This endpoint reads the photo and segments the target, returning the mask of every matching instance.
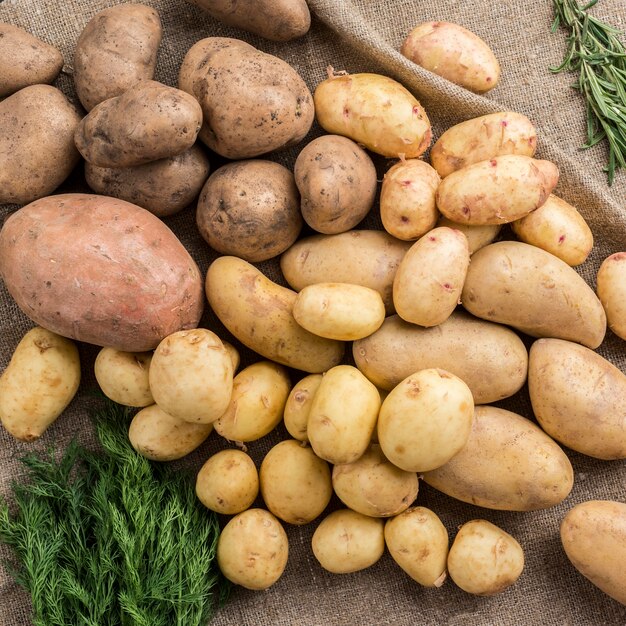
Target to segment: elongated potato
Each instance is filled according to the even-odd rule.
[[[215,260],[209,268],[206,279],[206,292],[209,303],[220,320],[239,341],[261,355],[278,363],[311,373],[321,373],[342,362],[344,343],[319,337],[310,333],[298,325],[292,314],[296,293],[271,281],[252,265],[241,259],[225,256]]]
[[[577,342],[593,349],[599,346],[606,332],[606,318],[602,305],[593,291],[579,274],[564,262],[553,255],[534,246],[520,242],[502,241],[485,247],[474,254],[467,275],[462,294],[463,305],[469,312],[478,317],[506,324],[534,337],[553,337]]]
[[[137,353],[120,351],[112,348],[103,348],[97,355],[94,365],[94,371],[96,379],[103,393],[115,402],[126,406],[139,407],[146,407],[155,403],[149,384],[149,370],[152,357],[152,352]]]
[[[498,510],[525,511],[547,508],[558,504],[567,497],[573,487],[573,470],[569,459],[557,444],[537,426],[526,418],[506,410],[488,406],[476,406],[471,434],[464,448],[445,465],[424,474],[423,479],[429,485],[456,499],[479,506]]]
[[[618,252],[604,259],[599,269],[597,276],[597,294],[605,310],[609,327],[616,335],[626,340],[626,252]]]
[[[307,376],[294,385],[288,397],[285,407],[283,416],[285,427],[291,436],[295,439],[302,442],[308,441],[307,431],[308,419],[313,398],[322,380],[322,374],[312,374]]]
[[[501,225],[489,225],[475,226],[456,223],[442,215],[437,222],[437,227],[442,227],[444,226],[458,230],[464,234],[468,240],[470,255],[494,241],[498,235],[502,227]]]
[[[329,67],[329,77],[318,85],[314,93],[315,112],[318,123],[329,133],[346,136],[374,152],[384,156],[397,158],[403,155],[407,158],[418,158],[429,147],[432,137],[431,126],[425,111],[415,97],[402,85],[391,78],[377,74],[365,73],[350,74],[342,73],[335,74]]]

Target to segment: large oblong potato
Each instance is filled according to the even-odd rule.
[[[149,370],[153,352],[125,352],[106,347],[97,354],[94,365],[94,373],[99,386],[103,393],[113,401],[126,406],[139,407],[146,407],[155,403],[149,384]]]
[[[619,337],[626,340],[626,251],[612,254],[603,261],[598,271],[597,278],[597,294],[605,310],[609,328]]]

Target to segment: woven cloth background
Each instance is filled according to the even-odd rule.
[[[593,286],[599,263],[609,254],[626,248],[626,172],[621,172],[611,189],[602,170],[607,156],[604,144],[587,151],[578,150],[584,139],[584,102],[571,87],[573,75],[551,75],[547,67],[560,63],[565,47],[564,31],[551,35],[552,6],[550,0],[528,0],[524,2],[489,2],[485,0],[309,0],[314,17],[310,34],[289,44],[275,44],[219,24],[183,0],[147,0],[160,13],[165,31],[155,79],[175,86],[179,66],[189,46],[205,36],[236,36],[287,61],[299,71],[312,90],[325,76],[325,68],[380,72],[396,78],[417,95],[433,122],[435,138],[453,123],[498,110],[516,110],[532,118],[539,131],[539,156],[557,162],[562,174],[556,193],[578,207],[594,231],[596,243],[593,253],[579,271]],[[591,499],[626,500],[626,462],[600,462],[567,450],[577,474],[573,492],[562,505],[546,511],[527,513],[496,512],[459,503],[422,485],[417,502],[438,512],[452,539],[459,525],[473,518],[489,519],[516,536],[526,551],[526,568],[518,583],[498,597],[478,598],[465,594],[449,581],[439,590],[425,590],[409,579],[386,554],[372,569],[340,577],[323,571],[312,555],[309,542],[316,525],[287,528],[291,553],[285,574],[277,584],[263,593],[235,589],[230,603],[217,614],[214,625],[330,624],[335,625],[433,624],[546,625],[626,624],[626,609],[600,592],[571,567],[561,548],[558,533],[560,519],[576,503]],[[432,19],[458,22],[484,38],[499,57],[503,72],[501,84],[484,98],[474,95],[414,66],[397,52],[405,36],[418,23]],[[0,20],[19,25],[61,49],[67,63],[57,85],[76,103],[71,78],[71,61],[76,40],[88,19],[116,0],[0,0]],[[62,448],[75,435],[88,444],[93,442],[88,416],[95,382],[92,371],[96,348],[82,344],[83,381],[80,393],[57,423],[36,444],[19,444],[0,429],[0,494],[8,495],[11,481],[20,477],[19,456],[27,450],[51,446]],[[0,284],[0,369],[4,368],[22,335],[33,325],[14,305],[4,286]],[[0,568],[0,626],[31,625],[29,599]],[[214,256],[196,231],[192,207],[167,220],[204,271]],[[625,0],[601,0],[593,13],[626,30]],[[610,333],[598,351],[626,372],[626,343]],[[197,469],[209,455],[227,444],[214,435],[183,464]],[[532,418],[532,413],[525,390],[500,405]],[[285,433],[278,433],[249,445],[256,462]],[[86,190],[80,167],[61,190]],[[269,157],[292,167],[298,147]],[[260,267],[275,280],[281,280],[277,262],[267,262]],[[207,310],[203,324],[231,339]],[[380,228],[375,208],[363,226]],[[2,206],[0,221],[18,207]],[[378,158],[379,175],[391,164]],[[244,349],[243,356],[246,364],[256,357]],[[308,140],[322,133],[315,125]]]

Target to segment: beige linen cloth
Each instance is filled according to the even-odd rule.
[[[165,29],[155,79],[175,86],[179,66],[188,48],[200,38],[216,35],[238,37],[289,62],[304,77],[312,91],[325,76],[328,64],[338,70],[379,72],[394,77],[416,94],[433,122],[435,139],[451,124],[500,109],[525,113],[539,129],[539,157],[554,160],[562,172],[556,193],[579,208],[591,226],[596,243],[590,258],[578,271],[594,286],[598,266],[607,255],[626,248],[626,172],[619,173],[611,189],[602,170],[608,155],[604,144],[584,152],[578,149],[585,139],[584,103],[578,93],[570,88],[574,75],[552,75],[547,67],[559,64],[565,49],[565,31],[550,34],[551,0],[508,1],[466,0],[308,0],[314,17],[310,34],[288,44],[275,44],[246,33],[220,25],[183,0],[145,0],[159,11]],[[579,502],[591,499],[626,500],[626,462],[602,462],[567,451],[577,473],[573,492],[562,505],[548,510],[528,513],[498,512],[459,503],[423,485],[416,503],[437,511],[453,539],[459,524],[481,517],[501,526],[517,538],[525,550],[526,567],[517,584],[499,596],[484,599],[463,593],[449,579],[441,589],[423,589],[402,572],[387,554],[375,565],[361,573],[339,576],[323,571],[311,553],[310,544],[316,522],[305,527],[287,527],[291,551],[285,575],[269,590],[257,593],[235,588],[230,603],[216,614],[213,624],[247,626],[286,624],[309,625],[459,625],[626,625],[626,608],[600,592],[569,565],[559,542],[559,523],[566,511]],[[397,52],[410,28],[426,20],[446,20],[462,24],[482,37],[494,50],[502,65],[502,83],[485,97],[476,96],[418,68]],[[67,64],[57,84],[76,103],[71,78],[72,57],[77,37],[88,20],[98,11],[116,0],[5,0],[0,3],[0,20],[19,25],[62,50]],[[90,391],[95,385],[92,369],[96,348],[82,344],[83,380],[80,393],[64,414],[36,444],[19,444],[0,428],[0,494],[9,495],[11,481],[21,476],[17,458],[28,450],[54,445],[61,449],[75,435],[88,444],[93,442],[89,419]],[[14,305],[4,286],[0,284],[0,368],[4,368],[23,333],[33,325]],[[28,596],[0,569],[0,626],[23,626],[31,624]],[[193,206],[166,221],[192,253],[204,272],[215,255],[196,232]],[[593,12],[626,30],[625,0],[600,0]],[[610,333],[598,351],[626,372],[626,343]],[[196,470],[209,455],[227,444],[214,435],[182,464]],[[286,435],[285,430],[250,444],[250,452],[258,463],[271,445]],[[533,418],[526,391],[500,405]],[[80,166],[62,191],[86,190]],[[268,157],[292,167],[298,148]],[[207,310],[202,323],[231,339]],[[260,267],[276,280],[281,280],[277,263],[269,261]],[[381,227],[376,207],[364,224],[372,229]],[[18,207],[0,206],[0,220]],[[377,159],[380,177],[391,162]],[[244,363],[253,362],[255,355],[243,350]],[[322,132],[315,124],[309,139]]]

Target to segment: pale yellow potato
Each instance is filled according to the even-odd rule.
[[[155,461],[171,461],[179,459],[189,454],[204,442],[213,430],[213,424],[186,421],[170,415],[157,405],[153,404],[140,410],[134,417],[129,427],[129,439],[132,446],[140,455]]]
[[[251,590],[263,590],[274,584],[281,576],[287,564],[289,547],[287,536],[281,524],[270,512],[262,509],[249,509],[232,518],[221,531],[217,546],[217,561],[222,574],[230,581]]]
[[[381,558],[384,552],[384,531],[383,520],[369,517],[348,509],[340,509],[328,515],[318,526],[312,537],[312,549],[315,557],[323,568],[333,573],[344,574],[359,571],[371,566]]]
[[[0,377],[0,420],[5,429],[16,439],[29,442],[38,439],[61,414],[77,392],[81,376],[79,354],[76,345],[70,340],[40,327],[35,327],[26,333],[17,345],[8,365]]]
[[[231,398],[226,410],[214,423],[216,432],[230,441],[245,442],[257,440],[272,431],[282,420],[284,408],[291,388],[289,376],[285,368],[277,363],[266,361],[261,361],[246,367],[234,377]]]
[[[490,114],[468,120],[454,126],[445,131],[432,147],[430,153],[430,160],[433,167],[438,173],[443,178],[455,171],[478,162],[509,154],[515,154],[533,157],[537,146],[537,136],[535,127],[529,119],[522,114],[508,111]]]
[[[260,469],[260,488],[263,499],[268,509],[281,520],[294,525],[302,525],[311,522],[321,514],[329,503],[333,491],[329,466],[325,461],[316,456],[312,449],[304,446],[298,440],[285,440],[272,447],[262,461]]]
[[[198,497],[204,506],[220,514],[231,515],[242,512],[252,505],[259,492],[259,477],[254,463],[248,454],[240,450],[230,449],[220,451],[213,455],[204,463],[197,476],[195,490]]]
[[[449,541],[447,530],[437,515],[426,507],[417,506],[409,509],[386,522],[384,532],[385,542],[390,554],[394,560],[410,577],[421,585],[427,587],[441,587],[447,578],[446,569]]]
[[[206,424],[215,421],[225,412],[229,404],[233,387],[233,364],[229,354],[218,336],[210,330],[199,328],[198,329],[178,331],[163,339],[156,348],[149,369],[149,380],[150,388],[156,404],[166,412],[179,419]]]
[[[569,495],[573,485],[573,470],[569,459],[558,445],[534,423],[518,414],[491,406],[476,406],[471,434],[464,448],[445,465],[424,474],[423,479],[429,485],[458,500],[491,509],[515,511],[526,511],[546,508],[557,505]]]
[[[307,376],[294,385],[288,396],[284,411],[283,418],[285,427],[291,436],[298,441],[304,442],[308,441],[307,431],[308,419],[313,398],[323,378],[322,374],[312,374]]]
[[[320,457],[334,464],[350,463],[356,460],[366,451],[375,428],[380,406],[380,395],[374,385],[355,367],[348,365],[339,365],[326,372],[314,397],[310,409],[307,430],[308,439],[315,453]]]
[[[94,371],[96,379],[103,393],[113,401],[126,406],[137,407],[147,407],[155,402],[149,384],[149,370],[153,352],[125,352],[112,348],[106,347],[101,349],[96,358],[94,365]]]
[[[471,225],[505,224],[521,218],[543,205],[559,180],[559,170],[554,163],[521,155],[505,155],[475,163],[454,172],[442,180],[437,190],[436,199],[437,206],[440,212],[454,222]]]
[[[401,469],[412,472],[430,471],[443,465],[461,451],[470,436],[474,413],[474,403],[470,389],[462,380],[447,371],[433,368],[419,371],[405,379],[391,391],[381,406],[377,426],[378,438],[382,451],[389,461]]]
[[[500,232],[502,225],[479,225],[475,226],[456,223],[444,216],[441,216],[436,225],[438,227],[447,227],[456,229],[463,233],[468,240],[470,256],[478,250],[493,242]]]
[[[375,153],[388,157],[417,158],[430,146],[432,135],[430,122],[425,111],[419,102],[406,88],[396,81],[383,75],[368,73],[333,73],[333,69],[329,67],[329,78],[318,84],[314,94],[315,115],[320,126],[329,133],[346,136]]]
[[[238,370],[240,363],[240,356],[239,352],[235,346],[230,343],[226,341],[222,340],[222,342],[230,357],[233,367],[233,372],[236,372]]]
[[[422,237],[411,247],[402,260],[395,276],[393,284],[393,302],[398,315],[407,322],[427,327],[440,325],[448,319],[460,301],[460,297],[470,261],[469,245],[466,236],[459,231],[446,227],[440,227],[430,231]]]
[[[378,330],[385,318],[385,306],[379,293],[367,287],[346,283],[319,283],[305,287],[299,292],[294,304],[293,315],[299,325],[311,332],[322,337],[343,341],[350,341],[363,338]]]
[[[474,254],[466,278],[461,298],[464,308],[477,317],[509,325],[533,337],[553,337],[577,342],[595,350],[602,342],[606,331],[606,316],[602,305],[591,288],[579,274],[562,260],[547,252],[529,244],[511,241],[503,241],[486,246]]]
[[[552,437],[564,445],[583,454],[605,460],[626,459],[626,432],[624,421],[626,413],[626,375],[610,362],[592,350],[574,343],[557,339],[544,338],[536,341],[530,349],[528,385],[533,412],[542,428]]]
[[[621,604],[626,606],[626,578],[624,574],[624,565],[626,561],[626,504],[622,502],[597,500],[584,502],[571,509],[564,518],[560,527],[561,542],[568,558],[578,571],[600,589]]]
[[[398,239],[411,241],[420,237],[434,227],[439,216],[435,201],[436,190],[440,182],[440,178],[436,171],[427,163],[418,159],[401,160],[386,172],[383,179],[380,196],[380,214],[383,226],[387,232]]]
[[[597,276],[597,294],[605,310],[609,327],[618,337],[626,340],[626,252],[618,252],[606,258],[599,268]]]
[[[284,365],[310,373],[321,373],[340,363],[344,353],[344,343],[317,336],[303,329],[295,320],[292,313],[297,294],[293,291],[274,283],[255,267],[242,259],[230,256],[224,256],[216,259],[208,269],[205,285],[206,294],[213,311],[228,330],[242,343],[264,357]]]
[[[478,519],[467,522],[460,528],[450,549],[447,561],[448,573],[455,584],[468,593],[481,596],[490,596],[500,593],[516,582],[524,569],[524,551],[515,538],[497,526],[485,520]]]
[[[414,472],[407,472],[393,465],[383,454],[379,444],[371,444],[366,452],[358,459],[352,463],[335,465],[332,474],[332,485],[336,494],[348,508],[371,517],[390,517],[403,512],[414,502],[418,492],[418,475]]]

